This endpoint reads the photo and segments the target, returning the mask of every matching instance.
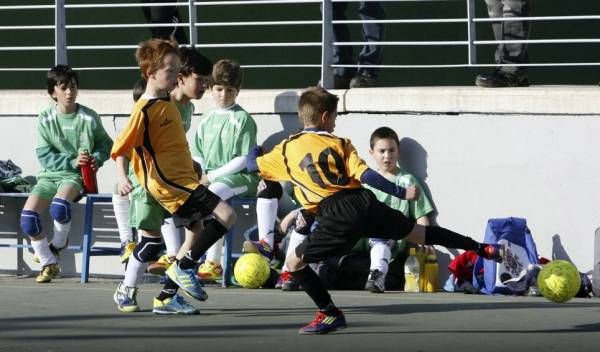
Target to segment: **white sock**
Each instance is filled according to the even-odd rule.
[[[34,250],[34,252],[40,259],[40,263],[42,267],[47,265],[56,263],[57,259],[54,254],[50,250],[48,242],[46,238],[42,239],[38,241],[31,240],[31,244]]]
[[[129,213],[130,201],[128,196],[121,196],[117,194],[113,194],[112,201],[115,218],[118,227],[119,235],[121,243],[133,241],[133,232],[132,228],[128,225]]]
[[[137,260],[133,254],[129,258],[126,271],[125,276],[123,280],[123,284],[128,287],[137,287],[140,281],[141,277],[145,271],[148,263],[143,263]]]
[[[388,272],[389,262],[391,258],[391,250],[387,242],[383,243],[382,242],[378,242],[373,244],[370,253],[371,264],[370,265],[370,270],[374,270],[377,269],[385,275]]]
[[[216,242],[207,250],[206,255],[206,260],[212,262],[212,263],[221,264],[221,259],[223,248],[223,238],[221,238]]]
[[[273,248],[274,244],[274,231],[277,214],[278,204],[278,200],[276,199],[257,198],[256,210],[257,216],[257,220],[258,234],[259,240],[262,240],[266,242]]]
[[[181,240],[180,229],[176,228],[172,219],[170,218],[165,220],[165,221],[161,228],[161,232],[166,246],[166,254],[170,256],[175,256],[179,250],[181,246]]]
[[[53,225],[54,235],[51,242],[54,247],[58,249],[65,247],[71,226],[71,221],[65,224],[62,224],[55,220],[53,220],[54,226]]]
[[[307,236],[297,233],[294,229],[291,234],[286,253],[286,258],[296,251],[294,250],[305,240]],[[282,266],[282,271],[288,271],[288,267],[284,264],[283,268]]]

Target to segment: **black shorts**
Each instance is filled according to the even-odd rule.
[[[410,233],[415,225],[415,221],[406,217],[402,212],[396,210],[377,200],[372,192],[363,188],[349,190],[343,190],[323,200],[320,204],[320,211],[316,218],[317,224],[314,230],[301,245],[296,248],[296,254],[306,263],[312,263],[320,261],[332,256],[341,256],[348,253],[361,237],[372,237],[392,239],[402,239]]]
[[[184,226],[189,229],[193,226],[195,222],[206,217],[212,213],[221,200],[222,199],[212,192],[206,187],[200,184],[192,193],[186,201],[173,215],[173,219],[176,226],[179,227]]]

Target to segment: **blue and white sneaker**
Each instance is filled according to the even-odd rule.
[[[175,296],[166,299],[162,301],[154,297],[153,306],[153,313],[161,315],[192,315],[199,314],[199,311],[193,306],[184,300],[182,296],[175,294]]]
[[[139,307],[137,303],[136,297],[138,289],[135,287],[128,287],[123,284],[123,282],[120,282],[113,296],[114,301],[117,305],[119,311],[124,312],[134,312],[139,311]]]
[[[202,283],[198,279],[195,271],[193,268],[184,270],[179,267],[177,262],[175,262],[170,265],[166,272],[166,275],[189,295],[194,298],[198,300],[203,301],[207,300],[208,296],[206,292],[202,288]]]

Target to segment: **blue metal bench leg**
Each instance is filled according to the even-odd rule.
[[[89,278],[89,269],[90,255],[92,243],[92,228],[93,216],[94,202],[91,198],[87,198],[86,202],[85,211],[85,216],[83,233],[82,254],[81,283],[87,283]]]
[[[232,264],[232,257],[233,235],[235,230],[233,225],[224,236],[224,250],[223,257],[224,255],[223,264],[224,262],[223,274],[222,287],[226,287],[230,286],[231,282]]]

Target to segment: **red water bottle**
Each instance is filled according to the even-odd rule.
[[[96,173],[92,167],[92,163],[91,158],[87,163],[81,166],[81,172],[83,183],[84,192],[87,194],[94,194],[98,193]],[[87,149],[84,153],[88,154]]]

